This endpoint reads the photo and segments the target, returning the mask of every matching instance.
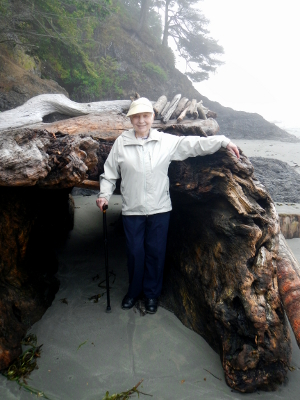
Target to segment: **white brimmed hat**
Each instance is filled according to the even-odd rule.
[[[142,97],[132,102],[128,111],[127,116],[129,116],[140,113],[147,112],[154,113],[152,104],[147,98],[143,97]]]

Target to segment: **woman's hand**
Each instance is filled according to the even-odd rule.
[[[98,207],[99,207],[101,211],[103,211],[103,207],[104,205],[108,205],[108,202],[106,198],[103,198],[99,197],[101,198],[97,198],[96,203]]]
[[[234,155],[238,158],[240,158],[240,156],[239,151],[237,147],[234,143],[230,142],[229,143],[226,148]]]

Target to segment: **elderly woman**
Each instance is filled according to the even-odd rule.
[[[208,137],[190,136],[176,136],[158,131],[150,127],[155,119],[152,104],[147,98],[140,98],[133,101],[127,114],[130,118],[133,129],[123,132],[116,140],[104,165],[104,172],[100,178],[100,191],[96,204],[103,211],[103,206],[107,204],[115,188],[116,180],[121,178],[122,212],[122,217],[126,239],[129,286],[128,291],[122,301],[122,308],[126,310],[131,309],[142,294],[145,299],[145,306],[148,313],[153,314],[157,311],[158,301],[162,287],[163,273],[170,212],[172,208],[169,191],[168,169],[171,161],[176,160],[184,160],[189,157],[201,156],[214,153],[222,147],[226,148],[239,158],[238,148],[227,137],[220,135]]]

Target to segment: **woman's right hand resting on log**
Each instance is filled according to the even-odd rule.
[[[240,156],[239,151],[237,147],[234,143],[230,142],[229,143],[226,148],[234,155],[238,158],[240,158]]]

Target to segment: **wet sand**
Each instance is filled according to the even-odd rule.
[[[276,159],[283,161],[295,168],[296,172],[300,173],[300,143],[293,143],[276,141],[266,140],[243,140],[234,140],[234,143],[249,157],[262,157]],[[299,200],[300,203],[300,197]]]

